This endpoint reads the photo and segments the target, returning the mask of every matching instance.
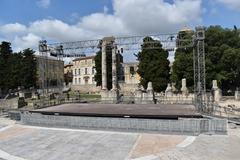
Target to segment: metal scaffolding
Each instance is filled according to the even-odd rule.
[[[193,38],[194,45],[193,48],[193,54],[194,72],[194,84],[195,100],[195,104],[197,108],[201,111],[204,111],[205,108],[204,103],[206,99],[206,84],[205,57],[205,41],[204,43],[205,37],[205,31],[204,27],[197,27],[196,30],[196,32]]]
[[[184,39],[186,38],[181,39],[181,32],[177,33],[169,34],[160,34],[150,35],[136,36],[120,37],[116,37],[113,44],[118,47],[118,49],[126,51],[126,52],[131,51],[141,51],[143,43],[148,45],[148,47],[143,49],[155,49],[162,48],[169,51],[174,51],[178,48],[193,48],[193,56],[194,78],[194,89],[196,100],[195,98],[196,105],[199,110],[203,110],[204,96],[206,92],[205,71],[205,51],[204,46],[205,32],[203,27],[197,27],[193,39]],[[39,44],[39,52],[45,55],[49,52],[53,56],[58,57],[59,60],[68,57],[83,57],[90,53],[96,53],[102,46],[102,39],[95,40],[88,40],[72,42],[68,42],[48,44],[46,41],[41,41]],[[147,39],[143,42],[145,37],[150,37],[155,40],[154,42],[150,40],[148,42]],[[156,41],[161,42],[162,46],[156,45]],[[43,89],[46,86],[42,85]]]

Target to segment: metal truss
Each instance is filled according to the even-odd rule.
[[[206,92],[206,84],[205,57],[205,41],[204,43],[205,37],[205,29],[202,27],[198,27],[197,26],[195,35],[193,38],[194,46],[193,55],[194,73],[194,84],[195,100],[195,104],[198,109],[203,112],[205,110]]]
[[[124,51],[120,53],[129,53],[129,51],[139,51],[143,48],[143,44],[147,44],[147,48],[143,49],[158,49],[162,48],[169,51],[174,51],[178,48],[193,48],[193,56],[194,78],[194,85],[195,99],[196,105],[199,110],[203,111],[204,97],[206,93],[205,70],[205,50],[204,46],[205,32],[203,27],[197,27],[193,39],[182,38],[181,32],[177,33],[169,34],[160,34],[139,36],[115,37],[114,43],[119,49]],[[45,41],[41,41],[39,44],[39,52],[45,55],[48,51],[52,55],[57,57],[61,59],[68,57],[83,57],[87,54],[95,54],[101,47],[102,41],[100,38],[95,40],[89,40],[70,42],[57,43],[49,44]],[[144,43],[143,40],[147,37],[151,37],[154,41],[145,39]],[[160,42],[162,46],[156,45],[157,42]]]
[[[185,48],[193,46],[192,45],[192,40],[188,39],[189,40],[185,39],[179,40],[178,38],[178,34],[174,33],[176,34],[160,34],[152,35],[138,36],[120,37],[116,37],[115,39],[115,43],[118,47],[125,51],[140,51],[142,48],[143,43],[148,44],[148,47],[144,49],[157,49],[162,47],[156,46],[156,42],[148,41],[146,41],[142,42],[145,37],[150,37],[155,40],[161,42],[163,48],[169,51],[173,51],[176,49],[177,43],[187,42],[189,44],[181,47]],[[93,54],[97,52],[101,46],[100,45],[102,40],[100,39],[96,39],[98,40],[86,40],[82,41],[70,42],[58,43],[48,44],[48,49],[53,55],[67,57],[81,57],[86,55],[87,54]],[[59,49],[58,51],[59,46],[61,49],[62,47],[63,53],[60,54]]]

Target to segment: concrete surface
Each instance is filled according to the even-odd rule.
[[[240,126],[228,125],[228,135],[201,135],[196,137],[190,136],[163,135],[159,134],[145,134],[131,133],[115,132],[95,131],[51,128],[47,128],[21,125],[12,123],[6,124],[7,120],[0,119],[0,160],[59,160],[57,159],[66,160],[203,160],[239,160],[240,154],[239,150],[240,146]]]

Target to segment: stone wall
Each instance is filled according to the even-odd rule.
[[[35,125],[51,127],[75,128],[80,129],[94,129],[119,131],[140,132],[164,133],[171,134],[181,134],[198,135],[203,133],[220,134],[226,134],[227,130],[227,121],[220,119],[185,119],[173,120],[151,119],[124,118],[99,117],[92,117],[70,116],[44,115],[33,113],[25,112],[21,114],[21,123],[29,125]]]
[[[179,94],[172,94],[171,96],[167,96],[163,94],[164,95],[159,94],[155,94],[155,98],[157,99],[157,103],[160,104],[194,104],[194,95],[192,94],[187,95]]]
[[[131,93],[134,93],[138,87],[138,84],[128,84],[123,82],[119,82],[119,88],[120,92],[126,96],[129,96],[133,94]]]
[[[19,103],[19,98],[11,98],[13,99],[9,99],[5,100],[5,99],[0,100],[0,109],[18,109],[19,105],[18,101]]]
[[[94,84],[86,84],[82,85],[72,85],[71,88],[73,91],[80,91],[82,93],[90,93],[88,92],[95,93],[99,93],[101,91],[101,87],[98,87]]]

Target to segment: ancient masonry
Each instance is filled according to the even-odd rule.
[[[114,41],[115,41],[115,38],[113,37],[104,37],[102,41],[102,89],[101,93],[102,101],[106,103],[107,102],[111,102],[116,103],[118,100],[119,94],[117,78],[117,61],[116,57],[117,53],[117,46]],[[110,91],[108,91],[107,86],[107,46],[111,46],[112,52],[112,90]]]

